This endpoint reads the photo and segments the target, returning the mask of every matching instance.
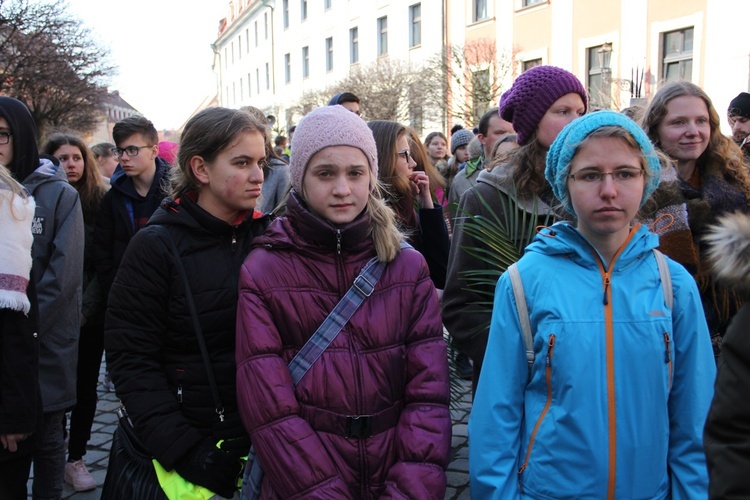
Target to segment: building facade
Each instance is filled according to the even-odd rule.
[[[521,72],[540,63],[564,67],[578,76],[589,91],[592,108],[622,109],[632,104],[645,104],[663,82],[683,78],[704,87],[721,113],[733,97],[750,87],[750,40],[737,32],[735,19],[750,19],[750,2],[743,0],[382,0],[233,0],[214,46],[219,104],[230,107],[252,105],[276,115],[283,128],[296,122],[306,110],[297,106],[305,94],[329,88],[358,68],[384,60],[401,60],[416,68],[440,54],[448,54],[443,76],[446,85],[438,100],[446,106],[441,118],[418,127],[426,134],[432,128],[447,130],[457,121],[466,124],[483,109],[496,104],[497,98]],[[457,48],[465,52],[455,58]],[[494,65],[483,59],[495,59]]]

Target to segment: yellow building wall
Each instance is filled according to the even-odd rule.
[[[621,13],[622,5],[621,0],[610,0],[606,1],[596,0],[574,0],[573,5],[573,28],[574,46],[578,39],[596,37],[605,33],[610,33],[620,31],[622,22]],[[573,51],[573,68],[586,68],[588,63],[584,60],[579,59],[586,56],[577,51]],[[615,45],[619,40],[607,40]]]
[[[551,44],[552,26],[552,10],[548,7],[539,9],[531,9],[527,12],[519,11],[514,16],[513,28],[514,38],[514,49],[522,52],[543,49],[549,50]]]

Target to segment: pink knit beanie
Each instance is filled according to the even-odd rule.
[[[376,145],[372,132],[363,119],[340,105],[317,108],[303,117],[295,129],[293,141],[293,149],[290,161],[290,172],[292,188],[298,193],[302,193],[302,182],[305,170],[312,156],[326,147],[335,146],[351,146],[360,149],[365,155],[368,161],[375,180],[378,176],[378,165]]]
[[[503,119],[512,123],[518,137],[518,145],[524,145],[531,138],[548,109],[560,98],[569,93],[576,93],[580,95],[586,109],[588,109],[588,101],[586,92],[582,84],[575,75],[561,68],[553,66],[542,65],[533,68],[523,73],[516,79],[511,88],[502,95],[499,106],[499,114]]]

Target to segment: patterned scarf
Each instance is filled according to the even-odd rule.
[[[680,179],[673,167],[662,169],[662,178],[659,187],[639,215],[641,222],[648,224],[660,235],[660,250],[673,259],[681,263],[695,278],[699,288],[711,336],[722,335],[729,321],[742,305],[743,300],[736,292],[717,283],[705,255],[702,239],[708,226],[714,223],[720,214],[737,211],[750,212],[744,193],[738,184],[726,176],[722,169],[715,167],[704,167],[700,172],[700,188],[695,188],[689,183]]]
[[[31,249],[33,242],[31,227],[34,215],[35,204],[32,198],[26,199],[12,192],[6,184],[0,182],[0,240],[0,308],[22,311],[26,314],[30,311],[30,303],[26,294],[32,263]]]

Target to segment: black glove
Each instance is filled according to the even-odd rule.
[[[216,448],[216,443],[212,440],[207,438],[189,450],[189,452],[175,464],[175,470],[186,480],[209,489],[213,492],[225,497],[232,497],[237,490],[237,484],[241,468],[241,462],[231,454]]]

